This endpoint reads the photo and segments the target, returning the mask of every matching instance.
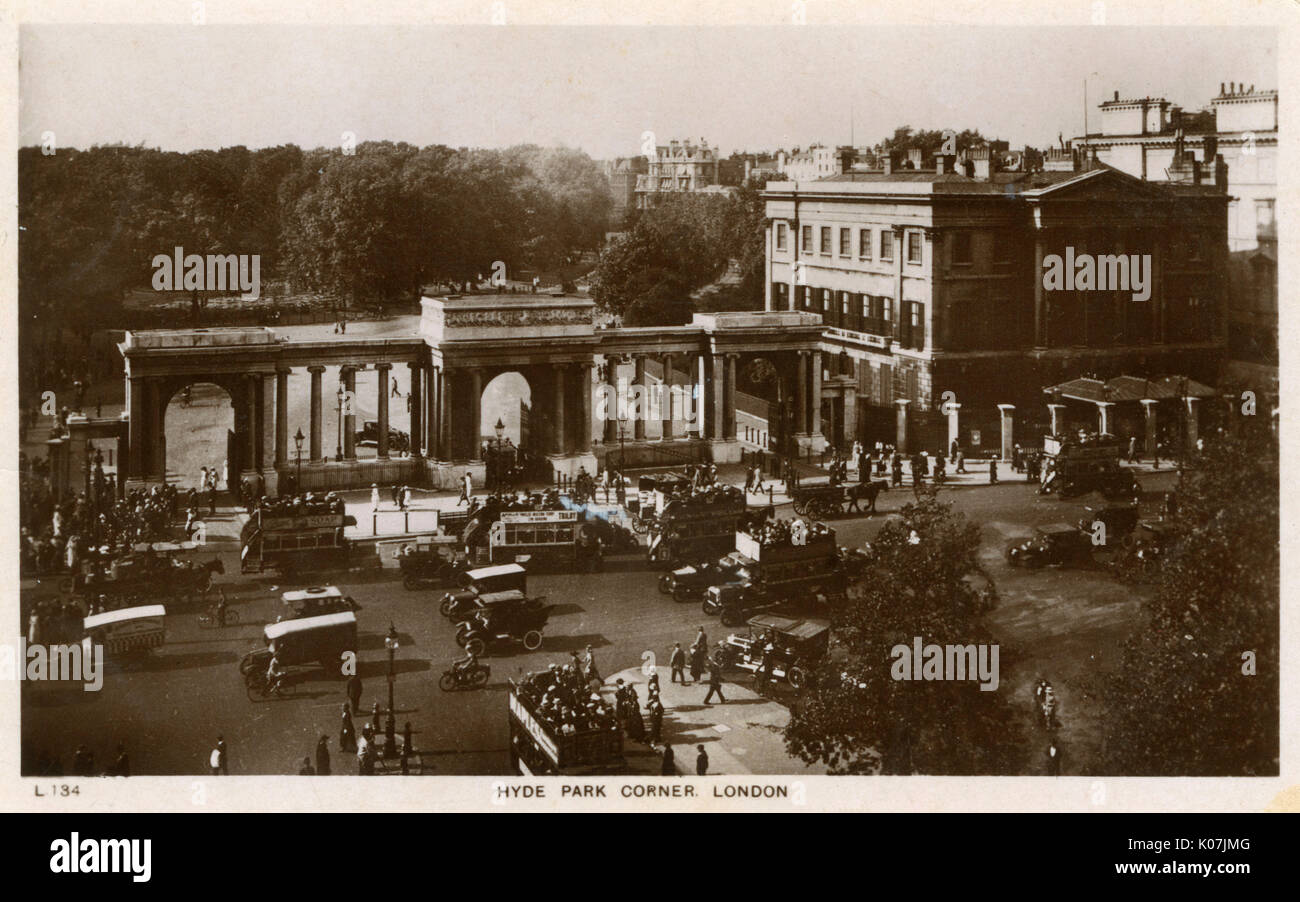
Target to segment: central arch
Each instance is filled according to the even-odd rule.
[[[215,469],[219,475],[218,488],[222,491],[230,490],[229,479],[237,483],[242,463],[242,447],[239,437],[247,427],[248,412],[239,402],[233,387],[220,377],[197,376],[193,378],[172,380],[165,385],[158,402],[160,427],[152,469],[166,481],[184,488],[201,488],[202,468]]]

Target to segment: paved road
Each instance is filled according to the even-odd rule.
[[[293,699],[250,703],[237,670],[238,657],[259,643],[261,626],[274,618],[279,593],[295,586],[271,578],[240,578],[234,541],[217,536],[209,547],[227,561],[224,585],[243,622],[219,632],[199,629],[195,612],[182,613],[173,603],[167,645],[139,670],[121,670],[112,664],[102,693],[29,692],[21,729],[28,754],[42,748],[62,754],[66,766],[76,745],[85,741],[104,763],[119,740],[127,744],[135,772],[159,774],[201,773],[216,732],[228,739],[232,773],[293,773],[324,732],[335,750],[343,686],[319,673],[303,672]],[[410,719],[426,772],[440,774],[502,774],[507,767],[506,677],[561,661],[591,645],[603,674],[638,666],[647,649],[664,661],[673,641],[688,643],[702,624],[714,641],[726,631],[695,604],[680,605],[655,591],[656,574],[635,557],[609,559],[605,572],[592,575],[541,574],[530,577],[530,589],[558,605],[538,653],[511,648],[491,659],[492,679],[487,690],[444,694],[435,684],[447,662],[457,653],[450,624],[435,611],[437,593],[404,591],[394,569],[320,574],[313,582],[336,584],[359,600],[361,674],[365,684],[364,707],[386,702],[384,635],[392,622],[399,632],[396,697],[400,723]],[[1100,571],[1010,571],[1001,558],[1009,540],[1029,534],[1035,525],[1079,518],[1084,505],[1040,496],[1022,482],[997,485],[946,490],[942,495],[983,526],[983,560],[998,583],[1003,603],[989,618],[994,634],[1016,654],[1003,657],[1001,690],[1023,700],[1026,722],[1032,722],[1031,686],[1040,674],[1051,679],[1059,694],[1068,772],[1087,772],[1099,756],[1099,688],[1105,672],[1118,667],[1120,644],[1137,620],[1139,597]],[[887,514],[911,499],[910,490],[882,494],[877,516],[836,521],[842,545],[867,542]],[[764,760],[755,771],[805,772],[802,763]],[[1026,748],[1024,774],[1044,771],[1039,748]],[[1143,477],[1147,490],[1167,489],[1173,474]],[[335,751],[335,771],[355,772],[353,761],[340,759]],[[26,580],[24,593],[42,594],[53,590]]]

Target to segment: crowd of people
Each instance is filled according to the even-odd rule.
[[[802,545],[833,537],[831,529],[824,524],[799,518],[786,519],[778,519],[767,522],[758,527],[753,537],[763,547],[769,547],[793,544]]]
[[[527,703],[534,716],[559,734],[571,734],[593,730],[610,730],[620,728],[617,714],[592,686],[593,682],[577,661],[564,665],[551,664],[547,670],[528,674],[521,679],[516,690],[519,697]]]
[[[250,513],[257,512],[263,516],[276,517],[293,517],[345,513],[345,503],[343,497],[333,492],[321,494],[309,492],[300,494],[286,495],[275,498],[269,498],[263,495],[244,499],[244,504]]]

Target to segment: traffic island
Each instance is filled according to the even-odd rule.
[[[665,708],[662,729],[662,742],[653,749],[661,759],[664,742],[673,746],[677,773],[695,776],[698,745],[703,745],[709,759],[708,775],[763,774],[800,775],[826,773],[822,766],[809,767],[786,753],[783,731],[790,718],[789,710],[777,701],[754,693],[747,678],[744,683],[724,682],[720,689],[727,702],[704,705],[703,701],[709,690],[707,679],[687,685],[671,682],[671,670],[666,667],[657,667],[661,701]],[[602,686],[602,694],[613,704],[616,681],[621,680],[635,688],[645,718],[648,676],[641,668],[632,668],[610,675]],[[631,759],[635,750],[650,750],[649,742],[637,743],[629,739],[625,742],[627,758]]]

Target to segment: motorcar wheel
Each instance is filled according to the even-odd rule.
[[[532,651],[538,649],[542,644],[543,640],[543,636],[541,632],[537,630],[531,630],[524,634],[523,641],[524,647],[528,650]]]

